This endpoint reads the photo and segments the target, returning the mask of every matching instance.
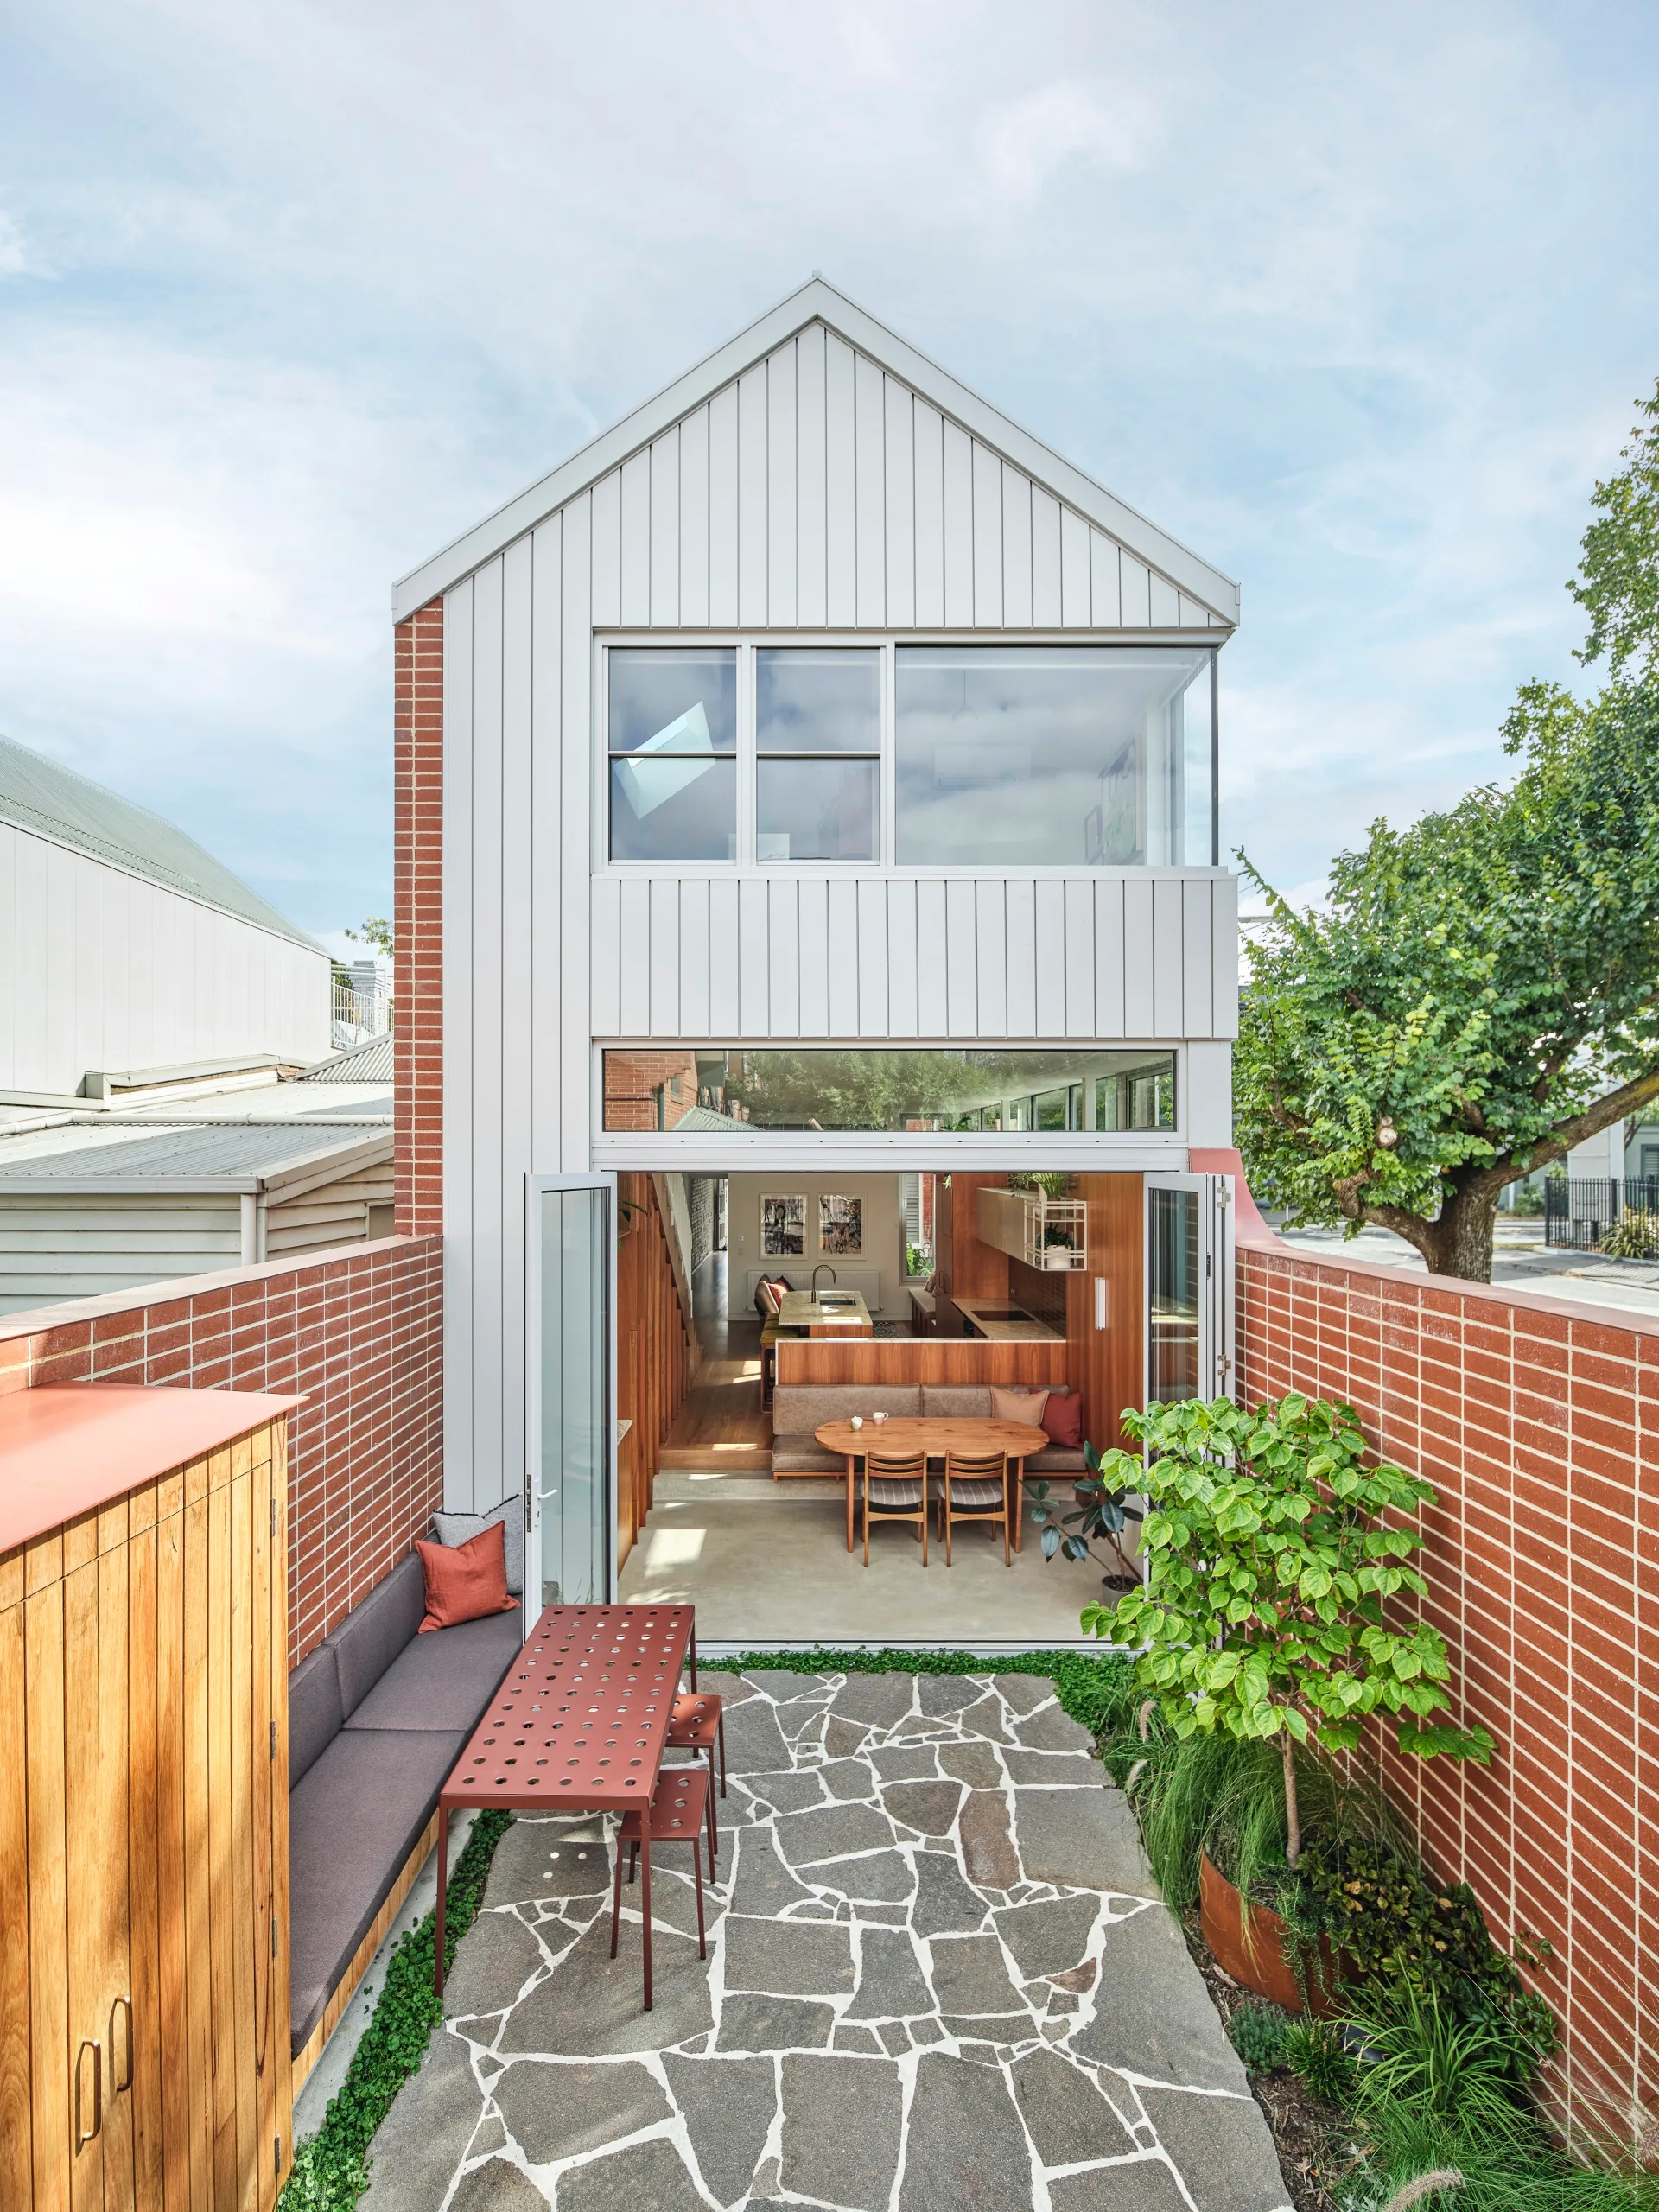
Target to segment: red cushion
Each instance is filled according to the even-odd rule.
[[[1041,1417],[1041,1426],[1054,1445],[1076,1448],[1081,1446],[1081,1396],[1075,1393],[1063,1395],[1051,1391]]]
[[[421,1634],[516,1608],[519,1602],[507,1592],[505,1565],[505,1532],[502,1523],[496,1521],[463,1545],[453,1548],[417,1539],[416,1545],[424,1576],[426,1613],[419,1626]]]

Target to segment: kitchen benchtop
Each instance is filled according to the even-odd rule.
[[[991,1318],[1012,1310],[1013,1301],[1004,1299],[953,1298],[953,1302],[978,1334],[990,1341],[1064,1343],[1063,1335],[1021,1309],[1023,1319],[1013,1319]]]

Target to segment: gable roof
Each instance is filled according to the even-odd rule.
[[[173,823],[12,740],[0,734],[0,819],[49,838],[236,916],[320,953],[322,949]]]
[[[817,321],[916,391],[976,439],[1023,471],[1230,627],[1239,620],[1239,585],[1012,421],[821,278],[815,277],[707,358],[393,586],[393,620],[400,621],[487,561],[792,337]]]

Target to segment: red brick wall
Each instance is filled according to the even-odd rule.
[[[607,1052],[603,1056],[603,1122],[606,1131],[656,1131],[658,1126],[657,1091],[674,1078],[680,1079],[680,1099],[664,1098],[667,1127],[671,1127],[698,1104],[696,1058],[682,1049],[662,1052]]]
[[[439,599],[397,626],[395,635],[395,1021],[394,1033],[397,1225],[401,1235],[440,1234],[442,1225],[442,1065],[443,602]]]
[[[1573,2125],[1602,2139],[1659,2150],[1659,1319],[1408,1274],[1374,1264],[1306,1255],[1281,1244],[1240,1243],[1237,1344],[1241,1391],[1250,1401],[1295,1390],[1350,1401],[1379,1452],[1433,1484],[1439,1503],[1423,1514],[1428,1617],[1444,1631],[1454,1659],[1462,1716],[1489,1729],[1498,1747],[1490,1768],[1384,1755],[1389,1795],[1415,1820],[1424,1855],[1442,1878],[1470,1882],[1500,1942],[1529,1932],[1548,1938],[1555,1954],[1535,1978],[1567,2031],[1555,2088]]]
[[[0,1393],[57,1382],[122,1382],[304,1394],[308,1402],[289,1418],[289,1656],[293,1665],[406,1554],[442,1501],[442,1259],[440,1240],[432,1237],[360,1247],[331,1259],[294,1262],[163,1288],[175,1294],[137,1294],[130,1304],[110,1298],[69,1308],[51,1326],[15,1317],[0,1323]]]

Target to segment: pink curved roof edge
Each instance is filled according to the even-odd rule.
[[[0,1395],[0,1553],[3,1553],[136,1487],[217,1449],[305,1403],[303,1396],[121,1384],[49,1384]]]

